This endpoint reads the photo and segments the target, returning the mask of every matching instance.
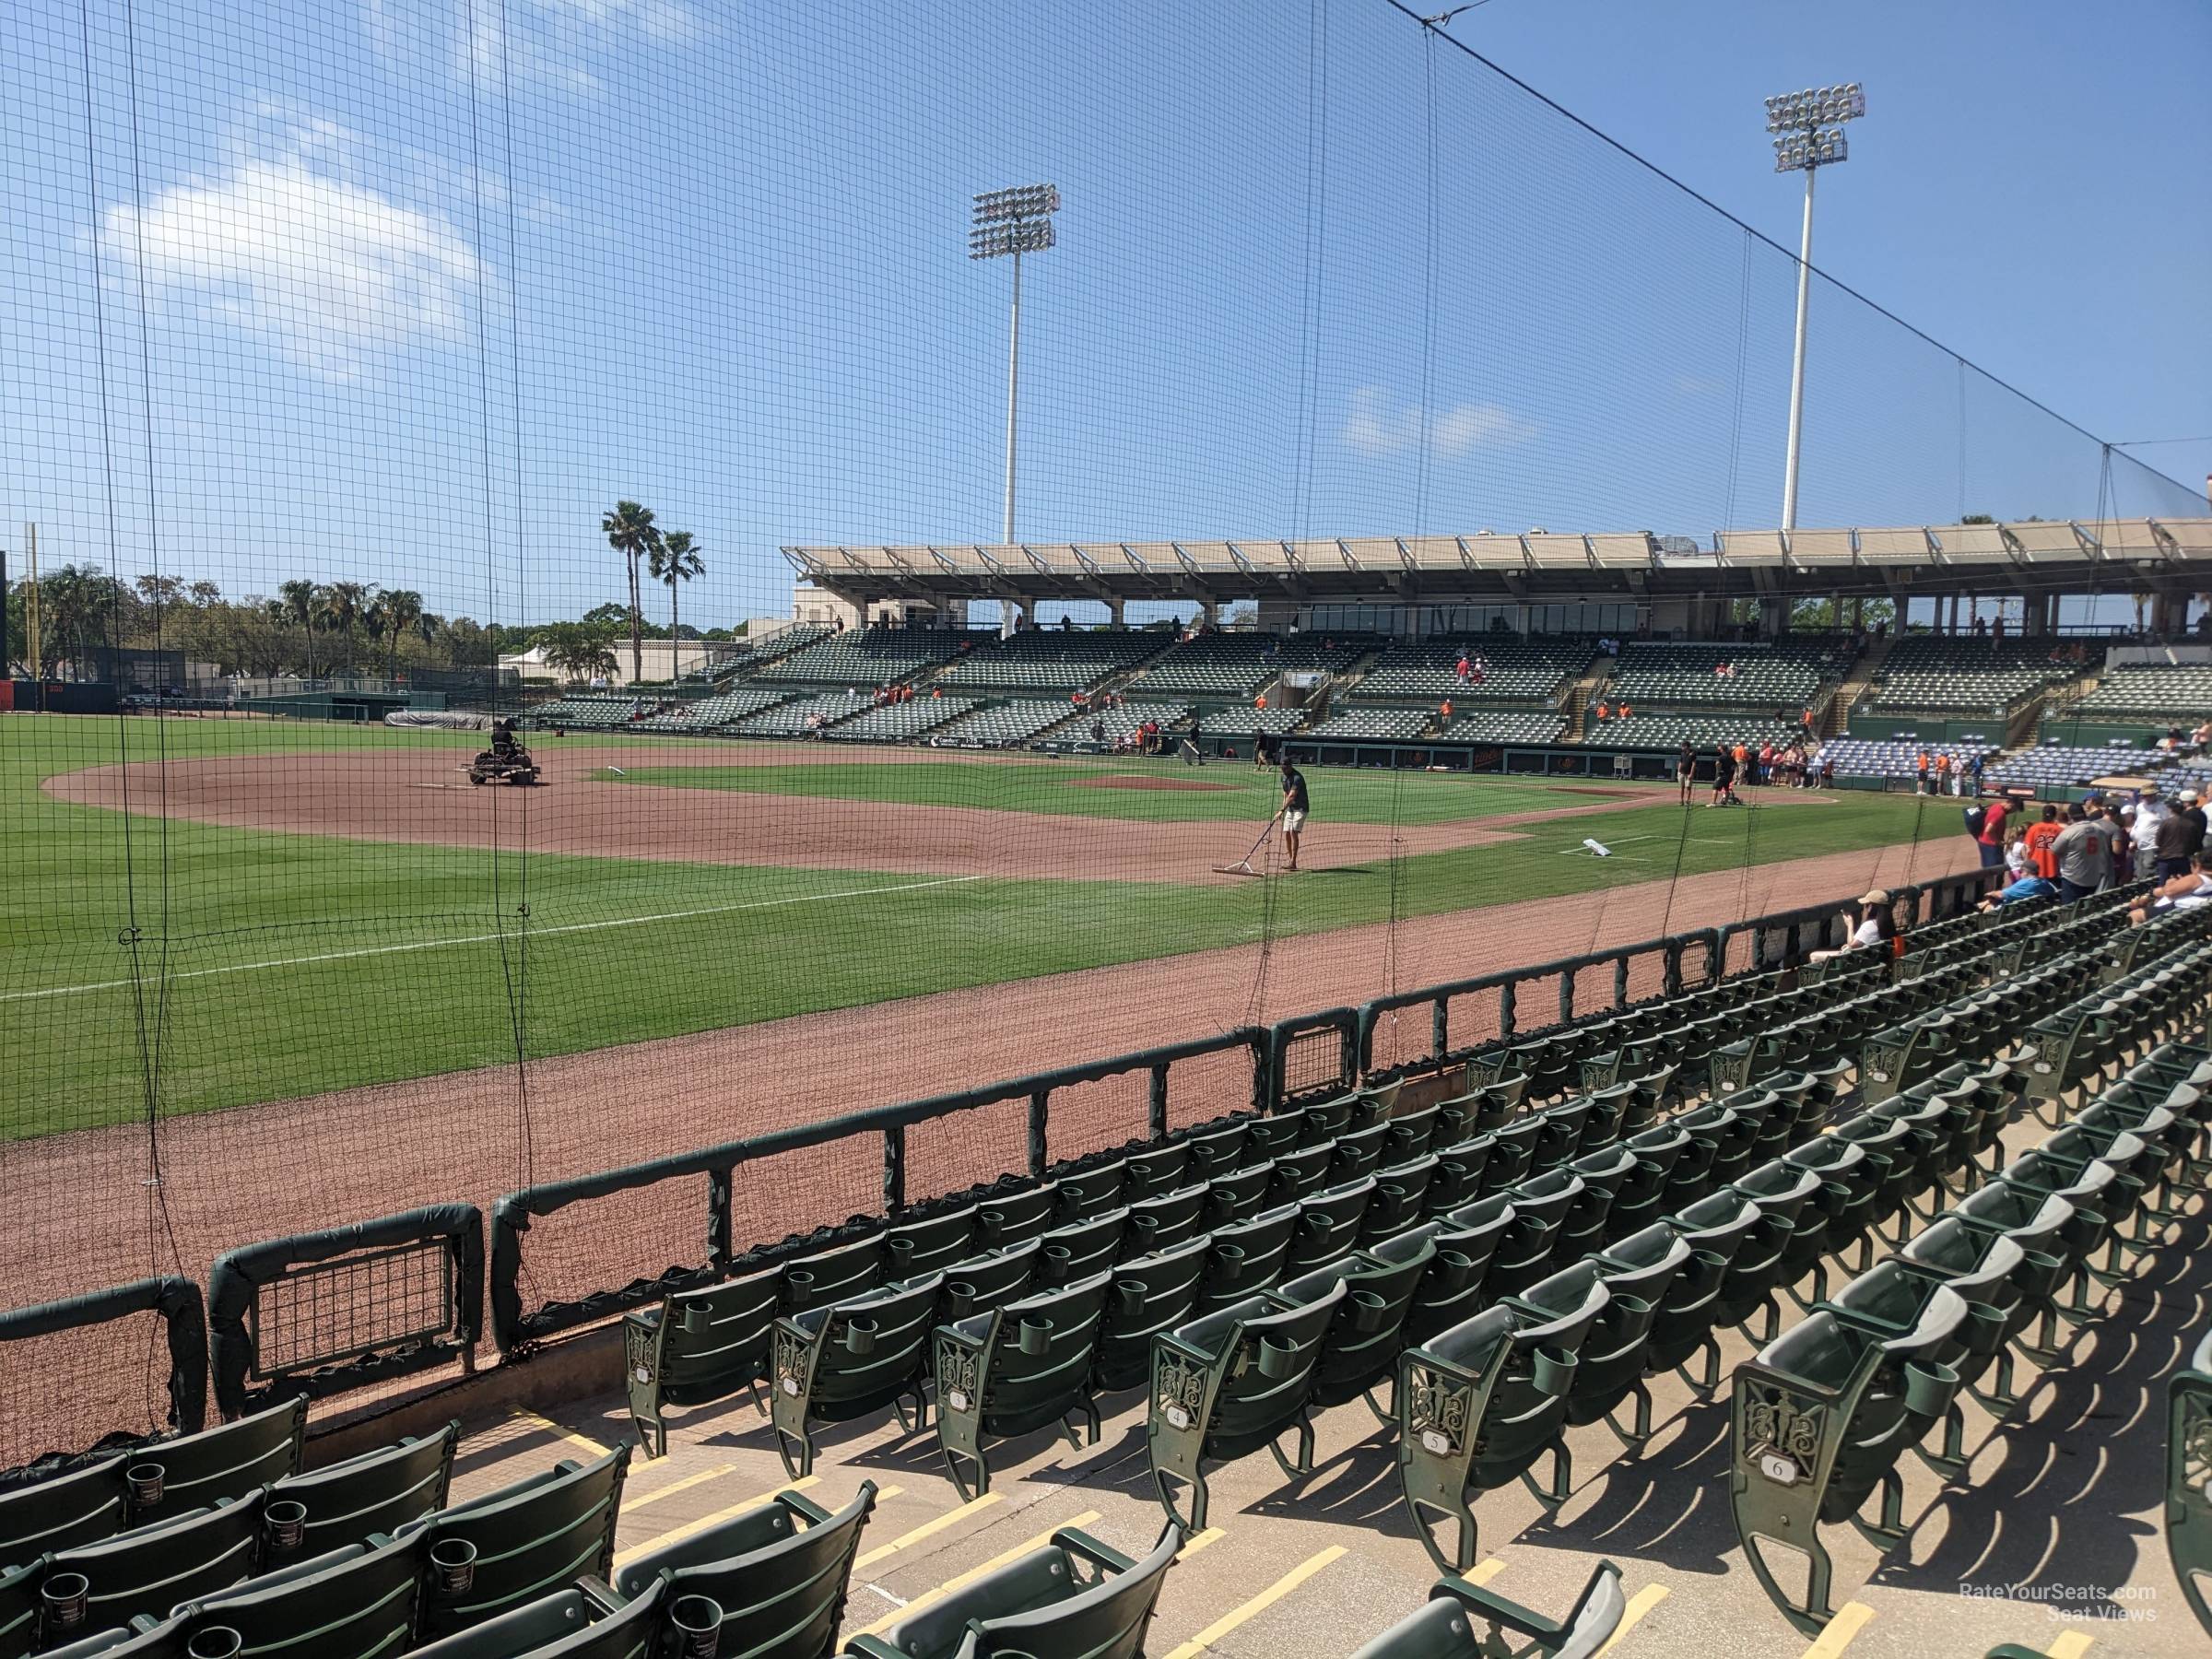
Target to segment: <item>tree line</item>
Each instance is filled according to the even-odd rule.
[[[660,529],[651,510],[626,500],[604,515],[602,529],[624,565],[629,600],[598,605],[576,619],[512,626],[435,614],[417,590],[349,580],[320,582],[305,577],[280,582],[274,594],[227,598],[217,582],[154,574],[124,578],[90,562],[66,563],[42,571],[35,585],[42,671],[80,679],[94,677],[103,653],[116,648],[179,652],[187,662],[211,664],[221,676],[324,677],[380,673],[392,679],[406,669],[490,667],[500,655],[543,646],[548,664],[577,677],[615,672],[615,642],[628,630],[634,678],[641,678],[644,582],[668,588],[671,638],[725,641],[744,634],[745,627],[701,629],[680,623],[679,587],[706,570],[696,535]],[[29,671],[31,582],[11,582],[6,594],[6,667]]]

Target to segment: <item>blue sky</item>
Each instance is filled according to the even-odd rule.
[[[10,205],[0,321],[0,526],[37,517],[46,555],[211,579],[240,594],[300,573],[420,587],[436,609],[512,620],[574,612],[618,592],[596,517],[625,494],[700,536],[710,568],[685,605],[700,623],[784,608],[782,543],[996,537],[1008,269],[964,257],[970,193],[1050,178],[1064,191],[1059,248],[1027,265],[1021,535],[1035,540],[1627,527],[1691,535],[1776,521],[1794,265],[1375,0],[1223,5],[718,6],[700,0],[138,0],[134,39],[117,2],[8,10],[0,106]],[[2212,15],[2196,3],[1656,6],[1635,0],[1489,0],[1453,32],[1790,248],[1798,183],[1772,173],[1759,102],[1767,92],[1858,77],[1871,108],[1822,190],[1815,264],[2086,427],[2112,439],[2212,434],[2202,274],[2212,266],[2202,68],[2212,60]],[[1802,523],[1915,523],[1966,512],[2089,514],[2104,481],[2096,445],[1840,293],[1817,282]],[[2185,512],[2186,499],[2122,462],[2112,481],[2121,511]],[[2191,482],[2212,462],[2200,443],[2137,452]]]

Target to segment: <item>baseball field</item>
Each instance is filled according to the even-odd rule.
[[[474,736],[254,721],[15,718],[0,744],[0,818],[19,877],[0,896],[0,1036],[37,1087],[0,1106],[8,1140],[142,1120],[151,1088],[164,1118],[249,1105],[1077,972],[1556,900],[1544,928],[1496,935],[1498,961],[1563,955],[1613,935],[1606,894],[1632,888],[1640,935],[1716,921],[1712,882],[1852,853],[1949,863],[1956,833],[1945,806],[1863,794],[1756,791],[1754,810],[1683,812],[1662,786],[1315,769],[1304,871],[1267,881],[1214,873],[1244,854],[1278,798],[1272,774],[1245,766],[687,740],[535,739],[549,782],[538,790],[470,789],[463,771]],[[1377,993],[1373,964],[1347,950],[1336,983],[1300,1002],[1287,986],[1260,987],[1269,1018]],[[1150,1036],[1076,1001],[1065,1027],[1085,1056]],[[1830,898],[1853,885],[1839,869],[1795,898]],[[1469,958],[1453,975],[1499,965]]]

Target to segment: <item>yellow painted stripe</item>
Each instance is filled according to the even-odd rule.
[[[1167,1655],[1167,1659],[1196,1659],[1205,1650],[1298,1588],[1302,1583],[1347,1553],[1345,1547],[1331,1546],[1303,1562],[1256,1596],[1235,1608]]]
[[[1174,1559],[1179,1563],[1185,1560],[1218,1541],[1225,1534],[1224,1529],[1218,1527],[1209,1527],[1191,1536],[1178,1552]]]
[[[857,1558],[853,1564],[853,1571],[861,1571],[957,1524],[964,1519],[1002,1500],[1002,1494],[986,1493]]]
[[[1029,1539],[981,1565],[922,1593],[860,1630],[858,1634],[879,1635],[910,1614],[1050,1543],[1055,1533],[1065,1528],[1078,1528],[1091,1524],[1100,1518],[1100,1512],[1086,1511]]]
[[[1845,1604],[1805,1653],[1802,1659],[1831,1659],[1844,1651],[1863,1627],[1874,1618],[1875,1610],[1865,1604],[1852,1601]]]
[[[619,1512],[626,1517],[637,1511],[675,1494],[732,1473],[736,1469],[735,1465],[722,1464],[693,1474],[641,1495],[632,1496],[626,1489]]]
[[[1465,1577],[1467,1582],[1478,1587],[1486,1586],[1506,1565],[1498,1558],[1488,1558],[1478,1564]]]
[[[1653,1583],[1644,1587],[1628,1601],[1615,1633],[1598,1652],[1597,1659],[1612,1653],[1642,1618],[1667,1596],[1668,1591],[1665,1585]]]
[[[552,1419],[528,1409],[517,1407],[511,1412],[511,1419],[558,1438],[595,1460],[607,1456],[610,1448]]]
[[[2083,1632],[2070,1630],[2061,1635],[2047,1651],[2048,1659],[2079,1659],[2093,1644],[2094,1638]]]
[[[805,1491],[819,1483],[819,1477],[809,1476],[797,1481],[788,1482],[738,1503],[665,1531],[617,1554],[613,1562],[618,1571],[630,1561],[668,1544],[697,1535],[771,1501],[780,1491]],[[878,1493],[878,1499],[898,1488],[893,1488]]]

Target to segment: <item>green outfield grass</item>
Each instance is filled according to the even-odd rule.
[[[356,841],[171,821],[53,801],[39,790],[44,777],[122,758],[234,756],[264,764],[269,790],[284,789],[288,757],[354,748],[473,749],[474,737],[329,725],[9,716],[0,720],[0,1140],[130,1121],[144,1114],[150,1074],[164,1114],[208,1111],[511,1060],[518,1049],[539,1057],[906,996],[1182,953],[1388,919],[1394,885],[1386,864],[1283,881],[1200,886],[1019,879],[1017,846],[1004,878],[690,865]],[[1664,790],[1598,817],[1529,826],[1524,840],[1406,859],[1395,884],[1397,913],[1412,916],[1881,844],[1956,831],[1955,815],[1871,794],[1787,812],[1682,813]],[[1067,787],[1067,777],[1129,768],[1128,762],[1018,767],[994,762],[759,768],[794,788],[824,771],[843,797],[1006,806],[1007,791],[1107,818],[1156,804],[1230,803],[1208,816],[1265,817],[1265,774],[1207,767],[1239,794],[1197,796]],[[1405,822],[1430,822],[1576,801],[1543,785],[1314,771],[1322,823],[1396,794]],[[1606,861],[1561,855],[1594,829],[1622,850]],[[1097,1047],[1108,1052],[1129,1038],[1101,1015]]]

